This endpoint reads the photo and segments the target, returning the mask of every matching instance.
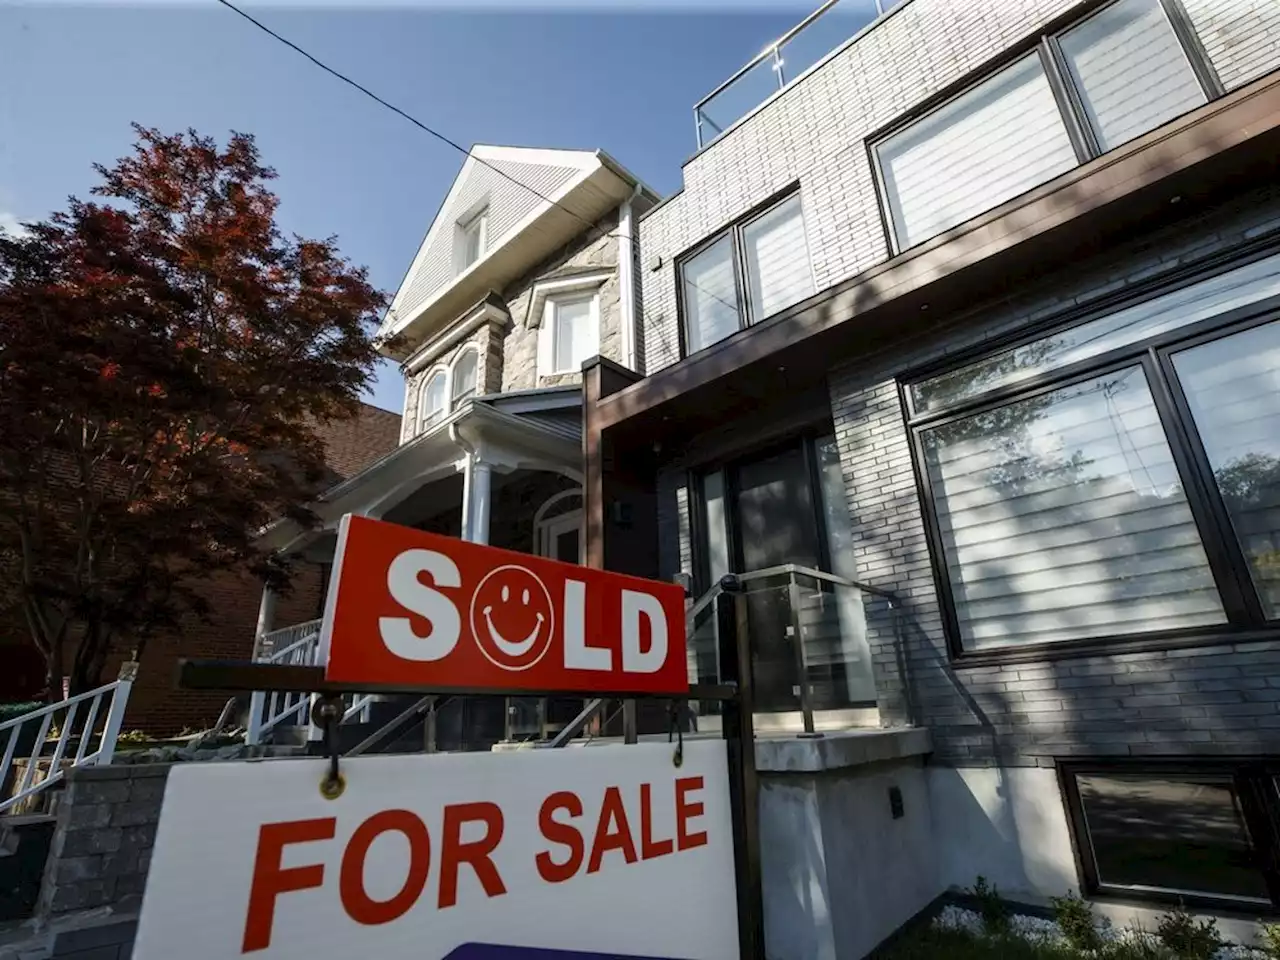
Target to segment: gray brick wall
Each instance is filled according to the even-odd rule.
[[[171,764],[136,764],[72,770],[58,807],[58,822],[46,867],[37,912],[40,921],[56,921],[70,914],[109,908],[113,913],[131,914],[139,909],[157,828],[166,780]]]
[[[639,275],[643,294],[643,350],[649,374],[678,360],[674,257],[789,185],[799,181],[816,285],[818,291],[853,276],[884,260],[888,255],[864,140],[945,86],[959,80],[1002,51],[1078,5],[1074,0],[1003,0],[999,3],[961,3],[954,0],[911,0],[815,71],[683,166],[684,190],[646,216],[638,228],[645,266]],[[1232,89],[1280,65],[1280,4],[1273,0],[1181,0],[1226,88]],[[657,272],[648,267],[655,256],[663,260]]]
[[[939,759],[960,764],[1050,764],[1053,757],[1076,755],[1253,754],[1280,750],[1280,641],[975,667],[950,664],[896,379],[901,372],[1024,326],[1030,322],[1253,239],[1280,233],[1280,190],[1271,187],[1195,225],[1148,238],[1112,255],[1091,269],[1088,265],[1011,301],[958,318],[943,318],[935,335],[913,353],[850,363],[832,370],[829,379],[833,416],[857,543],[858,573],[864,582],[896,592],[905,605],[899,623],[886,610],[870,607],[868,617],[882,721],[927,723],[932,729]]]

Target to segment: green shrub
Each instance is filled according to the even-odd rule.
[[[1176,910],[1161,917],[1157,925],[1158,938],[1178,960],[1211,960],[1224,943],[1216,927],[1216,920],[1210,919],[1196,922],[1181,904]]]
[[[32,701],[25,702],[0,703],[0,722],[4,722],[35,710],[41,708],[44,704]]]
[[[1003,936],[1009,933],[1011,909],[1007,902],[1003,900],[995,884],[988,884],[984,876],[979,875],[974,886],[969,892],[977,902],[977,908],[982,918],[986,932],[996,936]]]
[[[1069,891],[1066,896],[1051,898],[1054,918],[1067,941],[1078,950],[1090,952],[1101,950],[1104,941],[1098,931],[1091,904]]]
[[[1280,923],[1263,923],[1261,927],[1261,939],[1263,944],[1262,948],[1266,955],[1274,960],[1280,960]]]

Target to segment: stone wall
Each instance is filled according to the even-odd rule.
[[[83,768],[71,772],[59,803],[57,822],[35,915],[40,922],[57,923],[73,914],[95,911],[116,914],[135,914],[140,907],[168,774],[173,764],[141,764]]]
[[[504,364],[501,390],[508,391],[561,385],[581,382],[581,373],[542,377],[538,373],[538,346],[540,317],[530,318],[528,314],[534,285],[539,282],[606,270],[616,271],[599,286],[600,327],[599,340],[599,355],[616,362],[622,362],[622,330],[619,306],[619,287],[616,273],[618,242],[612,231],[617,227],[617,216],[608,216],[567,248],[539,265],[502,292],[512,318],[503,346]]]

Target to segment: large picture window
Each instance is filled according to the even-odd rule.
[[[1171,765],[1066,763],[1059,769],[1086,893],[1257,911],[1273,907],[1276,888],[1274,818],[1280,811],[1274,773],[1265,762],[1251,765],[1189,762]]]
[[[1280,255],[1272,255],[1146,301],[1084,322],[905,387],[921,479],[929,501],[930,537],[957,653],[1264,628],[1280,617]]]
[[[934,110],[874,143],[872,152],[882,186],[893,247],[899,252],[922,242],[1201,105],[1219,92],[1218,84],[1176,6],[1179,0],[1115,0],[1067,29],[1042,38],[1037,48],[969,87]]]
[[[679,261],[678,268],[684,349],[687,355],[718,342],[746,326],[769,317],[815,292],[799,194],[794,194],[722,232]]]

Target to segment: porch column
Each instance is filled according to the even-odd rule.
[[[256,627],[254,652],[257,657],[261,652],[261,646],[264,635],[272,630],[274,625],[277,596],[276,592],[268,585],[264,583],[260,603]]]
[[[467,454],[464,464],[461,539],[485,545],[489,542],[491,486],[491,465],[483,459],[478,450]]]
[[[471,535],[472,542],[488,545],[490,528],[491,476],[491,465],[483,460],[477,454],[472,456],[472,505],[473,513]]]

